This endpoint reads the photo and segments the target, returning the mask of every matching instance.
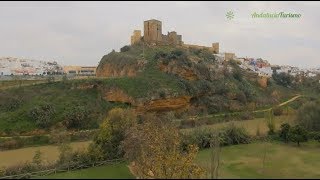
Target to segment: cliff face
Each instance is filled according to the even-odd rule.
[[[159,63],[159,69],[164,72],[168,73],[175,74],[185,79],[190,80],[197,80],[198,78],[194,71],[190,68],[185,67],[177,66],[175,62],[174,62],[167,64],[167,65],[163,63]]]
[[[266,88],[267,86],[267,81],[268,81],[267,77],[259,77],[257,81],[259,82],[257,83],[261,86],[259,87]]]
[[[142,71],[146,62],[145,60],[139,59],[139,57],[124,54],[115,52],[111,52],[103,57],[97,69],[96,73],[98,77],[120,77],[127,76],[129,77],[136,76],[139,71]]]
[[[134,104],[134,99],[125,93],[125,92],[118,88],[111,88],[109,89],[104,91],[103,96],[103,97],[106,101],[113,102],[119,102],[123,103]]]
[[[131,65],[125,66],[122,68],[121,69],[116,67],[114,64],[112,64],[106,63],[108,64],[104,64],[101,68],[97,69],[97,76],[100,77],[122,77],[127,76],[129,77],[136,76],[138,69],[139,68],[135,65]]]
[[[185,110],[189,108],[195,111],[195,107],[205,109],[207,108],[209,113],[224,111],[228,110],[235,111],[239,111],[245,106],[253,101],[256,89],[254,87],[258,82],[261,87],[258,91],[263,91],[267,86],[267,79],[258,77],[254,74],[245,72],[233,62],[224,62],[223,64],[215,59],[215,56],[210,52],[204,50],[184,49],[174,48],[167,46],[145,46],[138,45],[130,46],[127,51],[119,52],[112,52],[102,58],[97,69],[97,76],[102,77],[131,77],[127,78],[104,79],[101,87],[102,89],[101,94],[106,101],[130,104],[132,108],[136,109],[138,113]],[[82,88],[89,88],[92,86],[85,86]]]
[[[175,97],[163,99],[160,99],[152,100],[143,104],[138,106],[137,108],[137,112],[138,112],[155,111],[159,112],[160,111],[168,111],[181,109],[186,108],[190,105],[190,101],[191,97],[189,96],[182,96],[178,97]]]

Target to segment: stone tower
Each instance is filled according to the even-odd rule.
[[[214,53],[217,54],[219,53],[219,43],[212,43],[212,48]]]
[[[162,42],[162,22],[154,19],[149,20],[145,21],[144,22],[144,41],[148,43],[153,43],[158,44],[156,43]]]
[[[141,31],[139,30],[134,30],[133,35],[131,37],[131,45],[135,44],[139,42],[140,42],[141,38]]]

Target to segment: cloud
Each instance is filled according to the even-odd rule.
[[[265,58],[273,64],[290,64],[303,67],[319,66],[317,49],[320,49],[318,33],[320,29],[320,22],[317,18],[320,14],[319,10],[320,2],[0,2],[0,40],[0,56],[12,56],[32,58],[54,59],[65,65],[97,65],[101,57],[113,49],[117,50],[124,45],[129,44],[130,36],[134,29],[143,29],[143,20],[154,18],[163,21],[163,34],[173,29],[182,35],[184,42],[210,46],[212,42],[220,42],[221,51],[234,52],[239,56],[248,56]],[[252,19],[250,15],[254,12],[283,12],[301,13],[302,17],[298,19]],[[226,12],[232,10],[235,14],[235,19],[227,20],[225,16]]]

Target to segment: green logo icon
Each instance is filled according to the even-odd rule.
[[[226,17],[230,20],[234,18],[234,13],[232,11],[228,11],[226,14]]]

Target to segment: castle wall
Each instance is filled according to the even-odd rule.
[[[177,39],[177,33],[173,31],[174,32],[169,32],[168,34],[169,44],[173,45],[177,45],[178,44]]]
[[[225,53],[225,61],[229,61],[235,58],[235,54],[233,53]]]
[[[141,38],[141,31],[139,30],[134,30],[133,35],[131,37],[131,45],[135,44],[139,42],[140,42]]]
[[[212,50],[213,50],[215,54],[219,54],[219,43],[212,43]]]

